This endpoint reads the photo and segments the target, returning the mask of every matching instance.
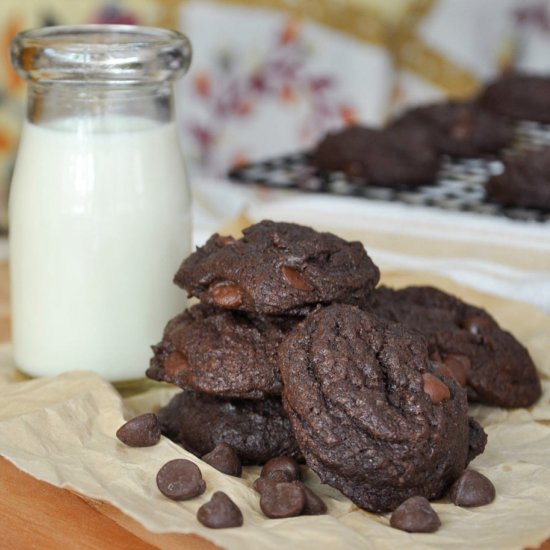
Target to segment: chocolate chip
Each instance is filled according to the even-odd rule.
[[[390,525],[395,528],[409,532],[414,532],[429,533],[437,531],[441,524],[439,517],[425,497],[417,496],[408,499],[395,509],[390,518]]]
[[[167,375],[175,376],[181,372],[185,371],[189,368],[187,359],[180,351],[174,351],[169,354],[164,363],[164,369]]]
[[[495,488],[492,482],[486,477],[478,472],[471,470],[465,470],[452,486],[450,490],[449,496],[451,500],[455,505],[463,507],[474,507],[488,504],[495,499]]]
[[[219,283],[209,289],[209,292],[216,305],[227,308],[238,308],[242,303],[242,289],[237,285],[230,282],[222,282],[224,283]]]
[[[185,459],[174,459],[165,464],[159,471],[156,478],[157,485],[161,493],[167,497],[174,500],[186,500],[202,494],[205,490],[206,486],[199,469],[193,462]]]
[[[202,456],[202,460],[215,468],[221,472],[236,477],[241,477],[242,471],[242,464],[236,452],[232,446],[222,442],[217,445],[212,451]]]
[[[264,477],[278,483],[283,482],[290,482],[295,480],[294,476],[291,472],[284,470],[274,470],[268,472]]]
[[[267,487],[271,487],[282,482],[280,481],[274,480],[267,477],[259,477],[254,481],[253,486],[254,490],[261,494]],[[288,482],[286,479],[284,482]]]
[[[490,330],[494,328],[494,322],[490,319],[486,317],[477,315],[469,317],[463,320],[462,324],[463,328],[474,334],[478,335],[485,331]]]
[[[450,368],[449,368],[445,365],[443,363],[439,363],[432,361],[432,363],[433,373],[437,375],[438,377],[442,376],[454,379],[454,375]]]
[[[304,484],[299,481],[295,481],[292,483],[299,485],[304,488],[305,496],[305,502],[304,507],[302,511],[302,515],[321,515],[327,513],[327,507],[323,500],[315,493]]]
[[[156,445],[159,441],[161,436],[161,425],[156,415],[152,413],[145,413],[130,420],[123,425],[117,430],[116,435],[119,440],[129,446],[134,447],[144,447]]]
[[[210,501],[201,506],[197,512],[197,518],[200,523],[207,527],[216,529],[238,527],[242,526],[243,522],[243,516],[241,510],[224,492],[218,491],[212,495]]]
[[[291,457],[283,456],[270,459],[263,467],[261,471],[261,477],[272,477],[272,479],[277,479],[271,475],[276,471],[283,472],[286,477],[286,481],[290,481],[299,480],[301,476],[300,467],[297,461]],[[285,480],[279,477],[280,482]]]
[[[216,244],[221,248],[222,248],[228,245],[234,244],[236,241],[233,237],[229,236],[222,236],[218,234],[215,236],[216,242]]]
[[[471,368],[471,361],[466,355],[452,354],[443,356],[443,362],[445,366],[449,368],[456,381],[462,386],[466,386]]]
[[[430,373],[423,373],[423,387],[424,391],[431,399],[432,403],[437,404],[441,402],[450,398],[450,391],[448,387],[438,378]]]
[[[297,290],[311,291],[313,288],[306,280],[301,273],[294,268],[287,266],[282,266],[281,270],[284,278],[287,283],[294,288],[299,289]]]
[[[297,516],[301,514],[305,504],[305,492],[303,486],[297,484],[284,482],[282,483],[276,483],[272,485],[266,485],[261,493],[260,502],[260,506],[264,514],[270,518],[284,518]]]

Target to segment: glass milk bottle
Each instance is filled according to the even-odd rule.
[[[151,354],[150,346],[160,339],[165,322],[185,308],[186,296],[171,281],[181,261],[191,250],[190,195],[173,112],[173,82],[187,71],[191,56],[190,42],[179,33],[162,29],[115,25],[86,25],[37,29],[18,34],[10,46],[13,66],[28,83],[28,105],[10,195],[10,260],[14,358],[19,369],[32,376],[54,375],[71,370],[91,370],[112,381],[143,379]]]

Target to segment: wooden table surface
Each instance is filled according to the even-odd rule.
[[[66,548],[124,550],[152,550],[160,548],[170,550],[211,550],[220,548],[198,536],[177,534],[158,534],[152,533],[111,505],[59,488],[38,480],[22,472],[4,458],[0,457],[0,548],[14,550],[24,550],[34,548],[41,550],[58,550]],[[0,262],[0,342],[10,341],[9,289],[8,266]],[[550,539],[538,549],[550,550]]]

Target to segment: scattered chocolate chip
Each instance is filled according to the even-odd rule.
[[[487,318],[483,316],[471,316],[463,320],[462,324],[463,328],[476,335],[480,334],[488,329],[494,329],[494,322]]]
[[[423,373],[423,387],[424,391],[431,399],[432,403],[437,404],[441,402],[450,398],[450,391],[448,387],[438,378],[430,373]]]
[[[390,518],[390,525],[395,528],[409,532],[414,532],[429,533],[437,531],[441,524],[439,517],[425,497],[417,496],[408,499],[395,509]]]
[[[300,467],[297,461],[291,457],[283,456],[270,459],[263,467],[261,471],[261,477],[269,477],[281,481],[290,481],[299,480],[301,477]],[[283,472],[287,479],[282,479],[281,474],[274,474],[276,472]]]
[[[242,526],[243,522],[243,516],[241,510],[224,492],[218,491],[212,495],[210,501],[201,506],[197,512],[197,518],[200,523],[207,527],[216,529],[238,527]]]
[[[236,477],[241,477],[242,471],[242,464],[236,452],[232,446],[222,442],[217,445],[212,451],[202,456],[202,460],[215,468],[221,472]]]
[[[267,487],[271,487],[277,484],[282,482],[280,481],[274,480],[267,477],[259,477],[254,481],[253,486],[254,490],[261,494]],[[289,482],[285,480],[284,482]]]
[[[456,381],[462,386],[466,386],[471,368],[471,360],[467,356],[455,354],[450,354],[443,357],[443,362],[446,367],[448,367]]]
[[[159,471],[156,478],[157,485],[161,493],[167,497],[174,500],[186,500],[202,494],[205,490],[206,486],[199,469],[193,462],[185,459],[176,459],[170,461],[163,466]]]
[[[300,272],[293,268],[288,266],[282,266],[281,270],[284,278],[287,283],[294,288],[299,290],[310,291],[314,289],[306,280]]]
[[[492,482],[485,476],[480,473],[473,470],[465,470],[451,487],[449,495],[450,499],[455,505],[463,507],[473,507],[485,505],[491,503],[495,498],[495,488]]]
[[[303,486],[292,483],[284,483],[276,483],[272,485],[266,485],[261,493],[260,502],[260,506],[264,514],[270,518],[283,518],[299,516],[304,508],[305,504],[305,492]]]
[[[327,507],[323,500],[319,496],[300,481],[293,481],[294,484],[302,486],[304,490],[305,494],[305,502],[304,507],[302,511],[302,515],[321,515],[327,513]]]
[[[221,307],[230,308],[238,308],[242,303],[242,290],[238,285],[228,282],[223,282],[211,287],[209,291],[215,304]]]
[[[133,418],[120,427],[116,433],[117,438],[122,442],[131,447],[144,447],[156,445],[159,441],[161,436],[161,425],[156,415],[152,413],[146,413]]]
[[[263,477],[278,483],[283,482],[291,482],[295,480],[294,476],[291,472],[284,470],[274,470],[269,472]]]

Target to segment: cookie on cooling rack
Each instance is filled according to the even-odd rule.
[[[460,158],[475,157],[489,153],[494,153],[509,145],[513,140],[515,133],[513,125],[506,119],[492,112],[482,108],[476,102],[468,102],[448,101],[419,107],[409,110],[390,124],[390,128],[404,128],[421,133],[425,133],[432,143],[435,149],[441,153]]]
[[[501,78],[488,85],[479,97],[479,102],[484,108],[516,120],[526,120],[550,123],[550,76],[520,74],[516,73]]]
[[[438,155],[429,138],[422,132],[410,128],[374,129],[361,126],[351,126],[340,131],[327,134],[313,152],[311,161],[314,166],[325,172],[340,172],[349,178],[364,180],[365,184],[394,187],[416,187],[435,183],[439,166]]]
[[[528,152],[508,157],[504,162],[504,170],[502,174],[491,176],[486,185],[486,199],[505,206],[522,207],[550,211],[550,146],[542,149]]]

